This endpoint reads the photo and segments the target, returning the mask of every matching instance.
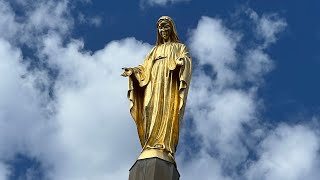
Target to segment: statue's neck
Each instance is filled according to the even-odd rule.
[[[163,39],[163,42],[166,43],[170,43],[171,41],[171,39],[169,38],[167,39]]]

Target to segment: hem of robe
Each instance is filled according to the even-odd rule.
[[[138,158],[138,160],[152,158],[156,157],[163,160],[170,162],[176,165],[175,160],[173,156],[169,154],[170,153],[161,149],[146,149],[142,151]]]

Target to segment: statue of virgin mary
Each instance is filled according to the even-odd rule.
[[[147,55],[143,63],[137,67],[129,68],[123,68],[125,72],[121,75],[129,78],[129,82],[128,97],[130,101],[130,112],[136,124],[140,141],[142,147],[142,151],[138,159],[143,159],[155,157],[174,163],[175,163],[174,155],[176,151],[179,137],[179,133],[184,113],[192,70],[192,62],[188,51],[185,45],[181,43],[178,37],[174,22],[169,16],[161,16],[157,22],[157,41],[155,46]]]

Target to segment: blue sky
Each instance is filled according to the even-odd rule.
[[[163,0],[105,1],[83,0],[0,0],[0,180],[77,180],[128,179],[129,169],[139,154],[140,150],[136,128],[129,112],[129,103],[126,97],[127,79],[120,76],[122,67],[139,65],[149,50],[153,47],[156,40],[155,23],[160,16],[169,14],[175,21],[180,39],[189,47],[194,67],[183,127],[176,157],[182,180],[302,180],[317,180],[320,175],[319,91],[320,43],[320,3],[314,0],[306,1],[260,1]]]

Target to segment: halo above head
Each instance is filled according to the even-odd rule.
[[[168,22],[171,26],[172,27],[172,31],[171,38],[170,36],[172,42],[175,42],[180,43],[180,41],[178,37],[178,34],[176,29],[175,24],[172,18],[168,16],[161,16],[158,20],[156,24],[156,28],[158,29],[158,25],[162,22],[164,21]],[[158,31],[157,33],[157,40],[156,45],[159,45],[164,43],[164,41],[160,35]]]

